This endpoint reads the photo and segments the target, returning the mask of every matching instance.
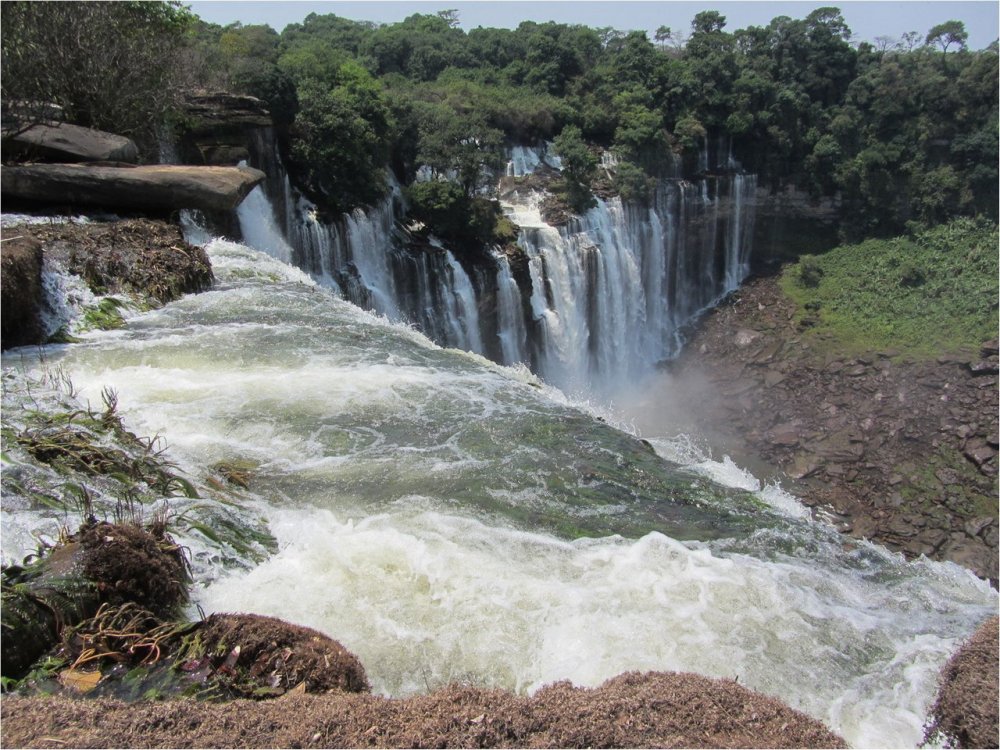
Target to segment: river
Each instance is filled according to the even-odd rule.
[[[868,543],[846,539],[809,515],[796,499],[725,461],[713,461],[660,434],[641,442],[601,406],[570,399],[520,366],[505,367],[461,350],[440,347],[412,328],[357,308],[294,267],[239,244],[214,239],[207,246],[218,281],[214,289],[132,317],[126,330],[87,333],[80,344],[5,352],[3,367],[33,372],[58,368],[83,398],[98,405],[104,387],[116,390],[124,420],[139,435],[161,435],[178,467],[196,480],[221,460],[254,466],[238,512],[266,522],[279,545],[266,559],[222,566],[206,539],[187,537],[199,581],[191,610],[270,613],[334,636],[361,658],[376,692],[399,697],[459,681],[529,692],[556,679],[589,686],[627,670],[679,670],[737,679],[822,720],[856,747],[904,747],[918,744],[940,668],[961,641],[997,609],[997,592],[956,565],[905,559]],[[13,559],[40,516],[4,509],[4,558]]]

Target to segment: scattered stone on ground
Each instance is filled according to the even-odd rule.
[[[871,539],[909,556],[953,561],[996,583],[998,574],[997,341],[984,342],[980,350],[943,355],[932,361],[908,361],[892,350],[846,356],[828,339],[817,338],[794,325],[794,304],[783,295],[775,278],[752,279],[700,322],[680,358],[669,369],[670,389],[698,405],[697,422],[714,433],[717,448],[750,466],[761,460],[783,474],[783,485],[810,505],[831,508],[840,529],[855,536]]]
[[[994,618],[982,625],[949,661],[942,671],[940,690],[931,712],[932,722],[926,729],[925,742],[931,742],[939,731],[949,739],[949,746],[963,748],[995,748],[1000,747],[1000,664],[1000,649],[998,645],[1000,619]]]
[[[292,693],[272,701],[209,703],[186,700],[132,704],[108,699],[80,700],[56,697],[42,700],[10,696],[0,703],[2,740],[5,747],[428,747],[702,747],[718,748],[845,747],[845,742],[818,722],[771,698],[753,692],[729,680],[715,680],[693,674],[627,673],[612,679],[595,689],[575,688],[564,682],[548,686],[529,698],[498,690],[455,685],[428,695],[402,699],[338,692],[322,695]]]

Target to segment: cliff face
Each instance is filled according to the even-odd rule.
[[[178,145],[179,155],[183,163],[191,164],[221,166],[233,166],[249,158],[252,140],[259,129],[272,127],[271,115],[260,100],[254,97],[218,92],[197,91],[187,95],[185,99],[185,115]]]
[[[785,262],[791,261],[805,254],[816,254],[830,249],[838,244],[838,231],[840,220],[840,203],[837,197],[812,198],[807,192],[792,185],[773,192],[761,186],[756,192],[756,222],[754,227],[752,264],[755,272],[771,272]]]
[[[785,297],[774,277],[751,280],[702,320],[664,385],[664,399],[697,406],[696,417],[679,411],[678,418],[696,419],[700,430],[714,433],[718,449],[761,471],[781,475],[783,485],[809,505],[835,510],[834,520],[845,534],[870,539],[909,556],[953,561],[996,583],[998,562],[996,393],[998,388],[997,341],[984,342],[980,350],[922,361],[904,360],[891,350],[846,355],[831,341],[811,337],[794,323],[794,304]]]

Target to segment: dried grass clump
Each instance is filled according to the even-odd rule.
[[[294,692],[274,700],[215,702],[170,701],[137,705],[111,700],[73,701],[58,697],[42,700],[13,697],[2,702],[2,741],[5,746],[42,747],[324,747],[467,747],[845,747],[845,742],[818,722],[767,696],[759,695],[732,682],[685,674],[630,673],[613,679],[595,689],[575,688],[564,682],[549,686],[530,698],[508,692],[459,685],[407,699],[389,699],[364,693],[335,692],[319,695]]]
[[[961,748],[997,748],[1000,744],[1000,653],[998,645],[1000,618],[994,618],[982,625],[948,662],[941,673],[939,694],[931,711],[931,722],[925,732],[925,743],[930,741],[939,733],[944,735],[950,746]]]

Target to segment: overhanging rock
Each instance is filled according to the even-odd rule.
[[[173,165],[117,166],[63,164],[36,164],[5,167],[0,174],[0,188],[5,199],[17,199],[60,204],[74,204],[155,211],[186,209],[199,209],[209,211],[226,211],[235,208],[257,184],[264,180],[265,174],[259,170],[243,167],[180,166]]]

